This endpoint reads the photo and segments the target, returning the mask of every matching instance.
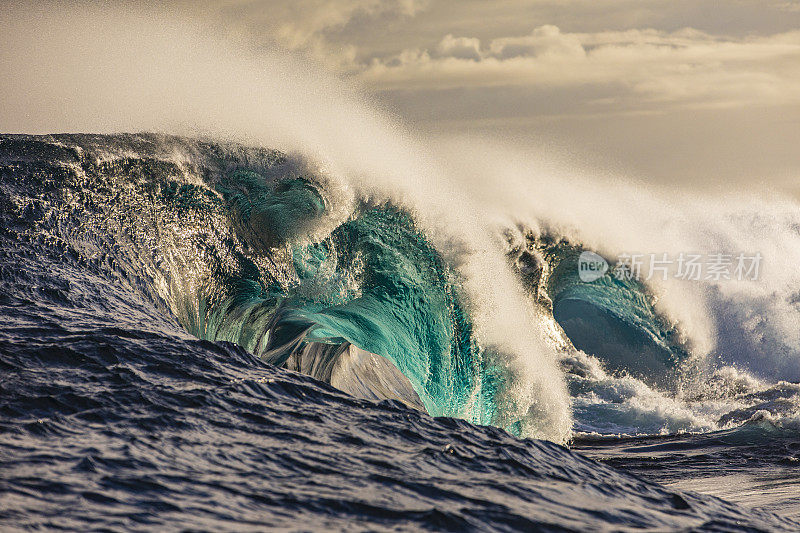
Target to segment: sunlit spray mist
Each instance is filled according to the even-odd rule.
[[[523,152],[482,137],[438,138],[438,153],[458,169],[468,195],[482,198],[486,211],[497,213],[499,226],[512,227],[519,223],[539,231],[567,237],[611,259],[622,253],[664,254],[674,258],[688,252],[736,254],[743,252],[762,255],[763,259],[757,280],[719,279],[684,280],[676,278],[672,270],[665,281],[659,274],[646,281],[657,298],[656,305],[666,316],[677,323],[698,357],[710,354],[726,363],[735,364],[768,379],[800,380],[800,313],[797,302],[800,274],[796,266],[800,260],[800,208],[793,199],[739,194],[725,190],[715,196],[648,188],[639,183],[584,168],[570,168],[538,154]]]

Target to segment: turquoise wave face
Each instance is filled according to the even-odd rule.
[[[470,325],[458,300],[454,274],[446,267],[437,253],[417,230],[409,216],[389,206],[365,208],[358,216],[336,229],[328,241],[299,248],[293,253],[302,284],[315,281],[320,272],[336,271],[335,277],[357,276],[358,291],[341,291],[339,301],[333,304],[295,297],[291,304],[296,310],[291,316],[296,320],[306,320],[314,325],[308,336],[309,340],[334,343],[346,340],[367,351],[386,357],[411,381],[428,411],[435,415],[456,415],[467,403],[474,387],[474,372]]]
[[[392,205],[359,205],[347,220],[318,242],[307,237],[329,210],[325,194],[312,180],[300,177],[270,181],[255,172],[236,171],[214,185],[221,198],[216,207],[227,213],[232,228],[245,247],[228,246],[225,253],[233,257],[237,268],[220,268],[201,292],[198,325],[188,327],[192,333],[207,339],[232,341],[275,364],[285,364],[290,349],[274,350],[274,346],[293,347],[318,343],[333,347],[347,343],[387,359],[410,383],[425,409],[434,416],[456,416],[481,424],[497,423],[501,413],[496,401],[505,379],[501,368],[475,342],[469,317],[459,295],[459,278],[419,230],[409,214]],[[314,365],[328,380],[335,361],[317,361]],[[315,357],[338,357],[339,350],[316,350]],[[518,432],[520,422],[504,420],[503,427]]]

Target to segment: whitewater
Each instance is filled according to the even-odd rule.
[[[216,37],[191,21],[122,11],[41,9],[32,17],[5,5],[1,36],[0,131],[42,135],[0,135],[2,430],[1,520],[9,527],[257,529],[263,527],[343,528],[355,521],[365,529],[618,529],[623,527],[796,530],[800,497],[800,412],[799,205],[791,198],[673,192],[559,162],[547,153],[523,152],[495,138],[422,134],[323,69],[279,51],[254,50],[232,36]],[[660,278],[580,280],[577,261],[585,250],[611,261],[622,254],[757,253],[764,259],[757,280]]]

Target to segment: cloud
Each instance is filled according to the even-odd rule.
[[[191,11],[202,19],[215,21],[267,48],[276,44],[308,56],[379,94],[397,92],[487,88],[487,99],[495,88],[527,87],[532,97],[543,90],[581,91],[581,97],[574,102],[574,112],[659,112],[674,108],[774,105],[799,101],[797,17],[792,3],[784,0],[741,0],[721,6],[711,0],[510,0],[496,4],[473,0],[301,0],[290,2],[270,0],[178,0],[181,12]]]
[[[492,40],[490,44],[490,56],[501,60],[505,60],[520,57],[541,57],[546,55],[583,58],[587,55],[579,36],[561,33],[558,27],[551,25],[545,25],[534,29],[529,35],[518,37],[500,38]]]
[[[208,0],[193,2],[184,1],[183,5],[208,20],[218,19],[224,25],[238,29],[246,28],[245,33],[258,42],[278,45],[287,49],[302,52],[329,65],[335,69],[344,69],[355,59],[358,49],[356,44],[332,38],[338,32],[357,34],[360,26],[379,26],[391,20],[413,17],[428,5],[428,0],[293,0],[289,2],[278,2],[271,0],[229,0],[223,3]]]
[[[586,33],[566,33],[551,24],[536,28],[528,35],[494,38],[484,44],[477,38],[455,37],[449,33],[433,50],[409,49],[389,58],[374,59],[360,70],[358,77],[372,89],[383,91],[449,89],[460,87],[528,87],[534,90],[594,88],[604,97],[596,102],[613,106],[620,111],[662,110],[673,106],[696,107],[717,107],[751,105],[780,105],[800,102],[800,31],[765,36],[736,39],[714,36],[692,29],[668,32],[651,29]],[[612,98],[605,94],[610,86],[614,88]]]
[[[436,49],[436,57],[449,57],[477,61],[481,61],[480,40],[475,38],[456,38],[451,34],[447,34],[438,45]]]
[[[280,42],[292,48],[302,48],[321,36],[327,30],[344,26],[357,17],[374,18],[389,15],[401,15],[412,16],[422,8],[424,3],[417,0],[350,0],[345,2],[334,0],[295,0],[289,3],[279,3],[269,2],[267,7],[264,2],[247,3],[252,8],[268,14],[268,18],[275,22]]]

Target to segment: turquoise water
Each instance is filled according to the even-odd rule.
[[[211,253],[212,274],[200,290],[197,315],[187,314],[181,318],[188,330],[204,339],[232,341],[273,364],[285,364],[293,351],[314,344],[340,345],[347,342],[386,359],[409,381],[427,413],[439,416],[455,416],[485,424],[496,423],[498,416],[497,396],[505,378],[497,362],[476,343],[460,292],[458,275],[440,256],[416,225],[410,214],[392,205],[357,204],[350,216],[323,238],[315,241],[311,235],[328,213],[330,206],[321,185],[301,176],[273,180],[253,171],[237,170],[213,183],[214,196],[201,187],[182,187],[178,193],[169,188],[164,201],[200,216],[209,211],[224,213],[233,229],[232,235],[243,244],[239,247],[220,239],[223,246]],[[329,378],[335,360],[315,362],[316,376]],[[225,268],[222,254],[233,257],[236,268]],[[505,427],[519,432],[519,421],[504,421]],[[336,350],[324,351],[315,357],[337,358]]]

